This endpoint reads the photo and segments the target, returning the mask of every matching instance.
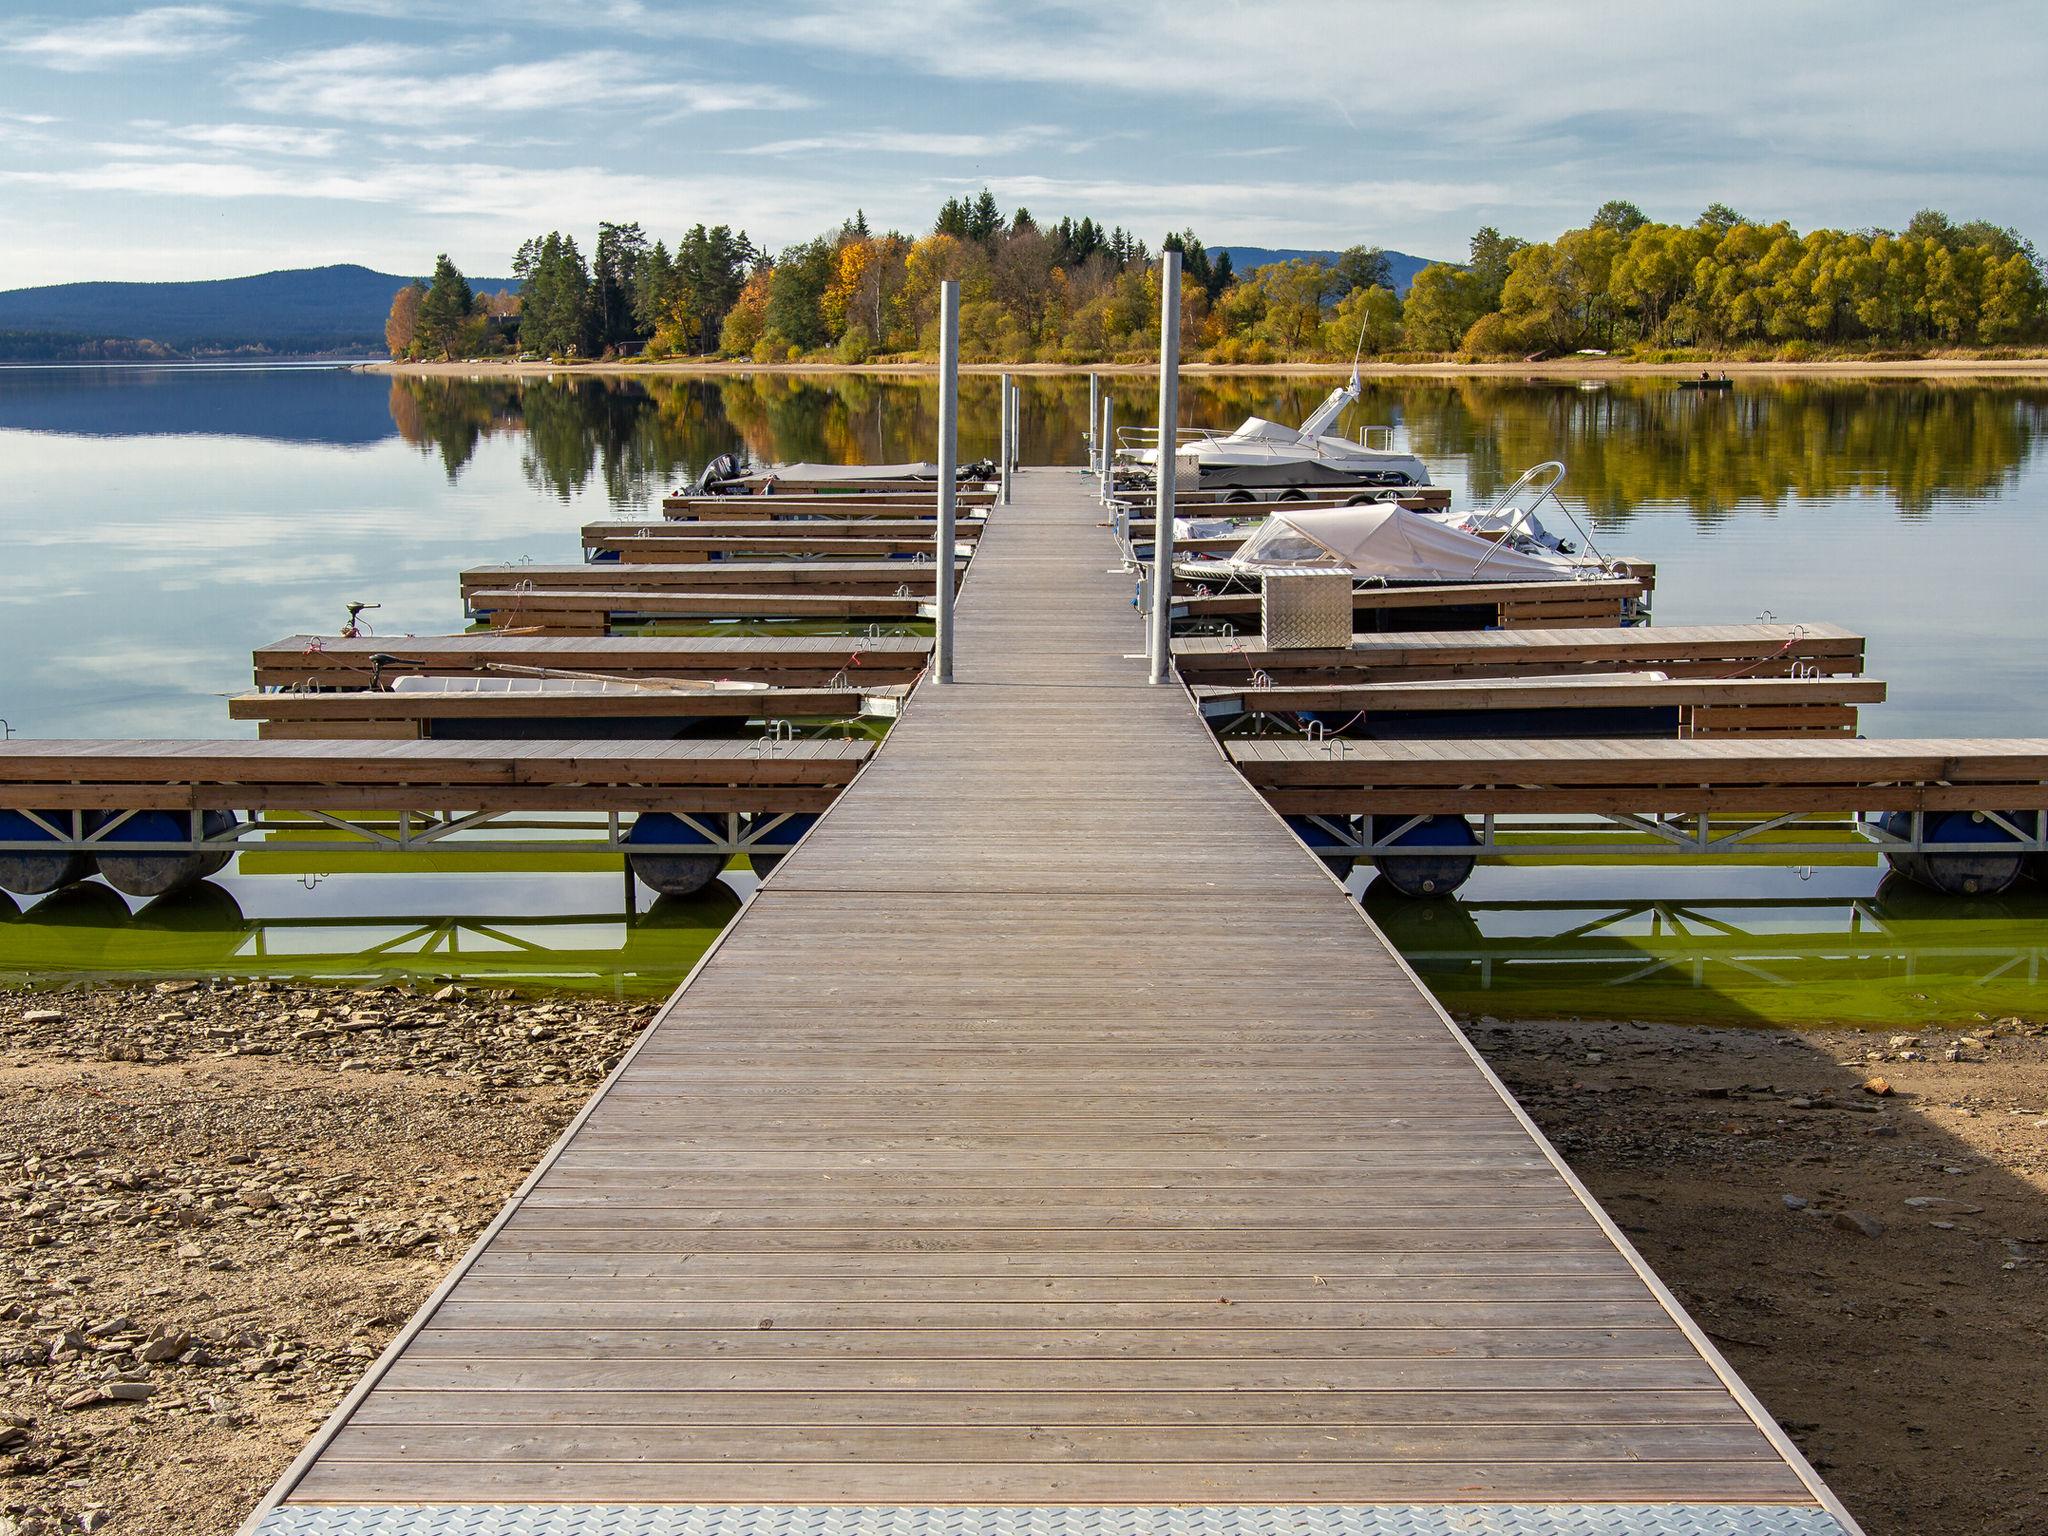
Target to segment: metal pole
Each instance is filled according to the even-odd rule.
[[[1022,384],[1013,382],[1011,386],[1011,467],[1013,471],[1021,468],[1022,460],[1021,444],[1022,422]]]
[[[953,682],[954,583],[956,532],[958,380],[959,346],[959,281],[946,279],[941,286],[940,380],[937,519],[935,559],[936,590],[935,661],[936,680],[941,683]]]
[[[1002,374],[999,379],[999,441],[998,445],[999,499],[1005,506],[1011,501],[1011,477],[1012,457],[1010,449],[1010,435],[1012,430],[1011,413],[1012,400],[1009,374]]]
[[[1087,469],[1092,474],[1098,471],[1098,457],[1101,446],[1098,434],[1101,418],[1101,394],[1099,374],[1091,372],[1089,376],[1088,447]]]
[[[1163,253],[1161,277],[1162,291],[1158,447],[1155,456],[1155,513],[1150,656],[1150,682],[1156,686],[1169,680],[1174,530],[1180,328],[1181,252],[1169,250]]]
[[[1106,503],[1111,502],[1113,487],[1113,453],[1114,399],[1106,393],[1102,402],[1100,420],[1101,456],[1099,465],[1100,485],[1100,499]]]

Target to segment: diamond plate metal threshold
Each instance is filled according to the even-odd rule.
[[[267,1513],[256,1536],[1845,1536],[1845,1527],[1824,1509],[1810,1506],[1675,1504],[1633,1505],[1536,1504],[1255,1507],[821,1507],[497,1504],[340,1506],[285,1505]]]

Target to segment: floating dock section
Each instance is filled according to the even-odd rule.
[[[1146,686],[1129,592],[1087,477],[1030,469],[985,533],[958,611],[957,683],[922,683],[881,751],[753,900],[481,1240],[250,1519],[261,1536],[583,1533],[1204,1536],[1855,1532],[1850,1519],[1373,927],[1224,758],[1183,688]]]

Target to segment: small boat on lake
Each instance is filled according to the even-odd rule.
[[[1576,555],[1580,546],[1552,532],[1538,515],[1548,502],[1590,547],[1590,541],[1556,492],[1566,476],[1564,464],[1550,460],[1524,472],[1483,509],[1469,512],[1399,508],[1409,515],[1492,543],[1539,554],[1567,557]],[[1198,540],[1254,535],[1262,526],[1262,519],[1220,514],[1197,514],[1175,518],[1175,539]],[[1399,502],[1375,500],[1357,504],[1360,510],[1369,505],[1396,509]],[[1289,516],[1313,510],[1302,507],[1290,509]]]
[[[1330,431],[1345,408],[1359,399],[1363,389],[1356,372],[1297,427],[1253,415],[1228,434],[1193,428],[1179,430],[1173,452],[1182,488],[1227,491],[1232,502],[1276,498],[1284,491],[1317,487],[1371,489],[1429,484],[1429,470],[1419,457],[1372,444],[1373,433],[1389,434],[1387,427],[1362,429],[1355,440]],[[1138,480],[1149,481],[1159,468],[1157,433],[1135,430],[1128,436],[1136,444],[1152,438],[1152,445],[1119,450],[1118,459]]]
[[[1597,579],[1618,574],[1617,568],[1597,556],[1563,553],[1518,530],[1472,531],[1443,520],[1443,515],[1421,514],[1384,504],[1313,509],[1281,508],[1265,520],[1234,553],[1220,560],[1194,560],[1181,564],[1183,574],[1251,581],[1273,571],[1347,570],[1357,581],[1388,585],[1420,585],[1498,581],[1564,581]]]

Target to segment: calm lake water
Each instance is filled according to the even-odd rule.
[[[755,376],[642,382],[395,380],[333,368],[0,369],[0,713],[16,735],[240,735],[222,700],[248,683],[250,648],[292,633],[335,631],[349,600],[371,601],[380,634],[459,629],[458,568],[493,561],[575,562],[583,521],[646,513],[711,455],[743,446],[759,458],[871,462],[930,456],[936,433],[936,384],[896,378]],[[2038,384],[1743,380],[1731,394],[1681,393],[1669,381],[1600,384],[1476,380],[1376,383],[1340,427],[1386,424],[1465,505],[1545,458],[1570,465],[1564,495],[1604,551],[1656,560],[1658,623],[1827,620],[1862,630],[1891,701],[1864,712],[1868,735],[2048,735],[2042,678],[2048,388]],[[1375,913],[1452,1006],[1478,1012],[1885,1022],[2048,1010],[2039,952],[2048,899],[1931,906],[1853,863],[1813,868],[1484,868],[1457,902]],[[616,867],[489,874],[237,869],[194,896],[137,913],[97,884],[22,910],[0,896],[0,973],[292,971],[346,975],[472,973],[656,992],[674,984],[750,880],[730,873],[724,894],[625,923]],[[1330,381],[1245,378],[1183,384],[1184,423],[1229,426],[1251,413],[1298,421]],[[1024,453],[1028,462],[1079,462],[1087,408],[1086,378],[1024,379]],[[963,380],[963,456],[994,452],[995,383]],[[1120,421],[1149,420],[1153,386],[1115,380]]]

